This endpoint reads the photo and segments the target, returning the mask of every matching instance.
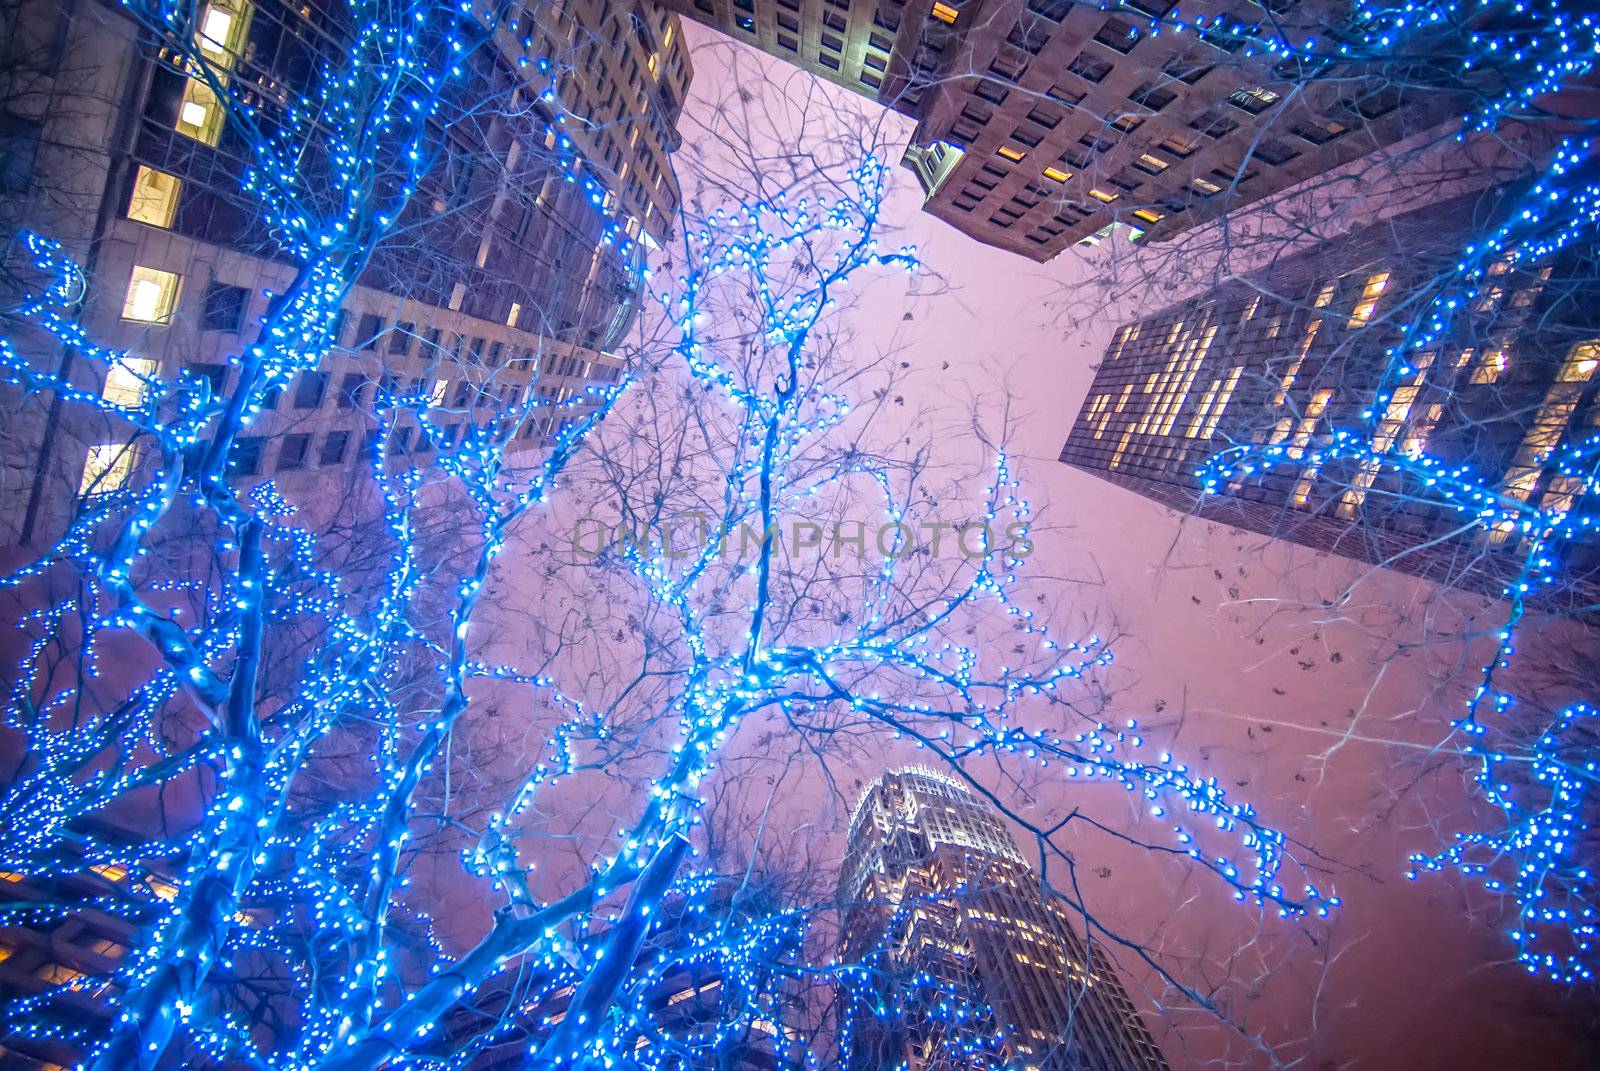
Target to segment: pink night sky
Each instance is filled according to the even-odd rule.
[[[1132,936],[1174,955],[1191,983],[1212,993],[1241,1030],[1231,1030],[1194,1011],[1149,1017],[1173,1067],[1426,1068],[1579,1067],[1558,992],[1511,964],[1501,907],[1446,876],[1407,882],[1405,857],[1466,826],[1461,765],[1435,748],[1459,708],[1465,635],[1496,626],[1495,608],[1482,600],[1441,595],[1420,582],[1173,513],[1055,460],[1113,331],[1136,309],[1152,311],[1187,295],[1178,289],[1129,291],[1106,303],[1094,287],[1092,259],[1072,249],[1045,266],[978,244],[920,211],[921,191],[910,171],[896,168],[888,202],[886,247],[912,242],[942,289],[936,297],[908,298],[904,275],[873,285],[849,314],[860,345],[893,349],[912,366],[905,404],[959,427],[963,408],[978,398],[992,411],[1008,391],[1023,485],[1042,515],[1032,574],[1060,577],[1067,604],[1105,635],[1121,635],[1112,674],[1118,716],[1138,717],[1149,734],[1256,804],[1265,818],[1327,857],[1345,906],[1333,918],[1297,928],[1274,925],[1207,884],[1100,839],[1077,853],[1088,905]],[[698,126],[731,88],[734,51],[743,90],[767,100],[815,89],[809,76],[690,25],[696,71],[680,158],[696,153]],[[1091,317],[1065,315],[1088,294],[1107,306]],[[1071,803],[1046,789],[1031,805],[1042,814]],[[891,136],[903,144],[910,124],[891,114]],[[1130,967],[1131,989],[1159,995]],[[848,104],[846,91],[821,85],[821,94]]]

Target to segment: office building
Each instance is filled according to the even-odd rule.
[[[1432,458],[1486,487],[1491,501],[1567,516],[1560,535],[1545,548],[1562,566],[1532,583],[1531,595],[1550,608],[1593,603],[1600,590],[1595,539],[1586,517],[1594,508],[1593,486],[1581,475],[1560,474],[1543,460],[1600,429],[1600,316],[1596,315],[1597,269],[1593,247],[1573,248],[1539,263],[1494,262],[1473,292],[1450,289],[1462,248],[1503,213],[1508,189],[1490,189],[1403,214],[1283,257],[1258,273],[1221,285],[1116,330],[1060,456],[1062,461],[1176,509],[1491,596],[1520,581],[1530,533],[1517,523],[1474,524],[1481,501],[1450,503],[1413,477],[1363,457],[1326,460],[1320,454],[1342,431],[1373,451]],[[1391,374],[1388,354],[1407,332],[1425,331],[1440,298],[1462,305],[1445,332],[1410,355],[1404,369]],[[1236,447],[1277,452],[1202,495],[1201,468],[1213,454]]]
[[[886,773],[865,791],[851,820],[839,895],[846,911],[843,959],[856,967],[848,1051],[841,1054],[844,1066],[857,1070],[904,1065],[922,1071],[994,1066],[1079,1071],[1165,1071],[1165,1061],[1129,997],[1104,946],[1086,944],[1061,901],[1047,894],[997,814],[964,786],[942,773],[912,768]]]
[[[351,472],[373,448],[416,462],[493,421],[521,447],[535,448],[582,409],[559,405],[619,376],[621,361],[611,354],[637,309],[641,258],[671,232],[679,197],[668,162],[691,72],[676,15],[626,0],[570,0],[522,9],[470,56],[460,115],[445,111],[447,146],[349,296],[328,358],[287,387],[253,426],[235,461],[241,481],[273,476],[290,492],[332,471]],[[150,47],[116,3],[58,4],[29,0],[21,9],[27,71],[0,76],[6,162],[0,190],[0,221],[60,240],[86,271],[82,322],[93,341],[137,355],[129,373],[110,377],[16,324],[7,330],[84,388],[133,402],[148,388],[143,375],[202,378],[227,391],[238,354],[294,271],[280,256],[258,202],[240,189],[252,158],[243,125],[182,61]],[[41,395],[24,398],[5,388],[5,459],[0,464],[0,544],[41,542],[59,534],[82,500],[115,490],[139,473],[147,445],[129,441],[127,428]],[[212,0],[199,11],[198,51],[214,76],[247,89],[254,106],[267,112],[306,92],[316,59],[337,54],[346,15],[339,5],[258,0]],[[405,417],[380,448],[371,411],[383,398],[424,399],[440,410],[434,437]],[[549,410],[510,426],[528,403]]]
[[[1337,16],[1336,5],[1318,2],[1273,5],[1270,17],[1258,6],[1237,1],[1206,8],[1206,30],[1160,31],[1152,20],[1176,13],[1173,0],[1124,0],[1111,6],[1052,0],[663,0],[671,9],[917,120],[904,163],[917,174],[925,193],[924,209],[982,242],[1043,261],[1120,223],[1161,241],[1436,124],[1459,108],[1448,92],[1403,92],[1404,78],[1386,81],[1367,68],[1360,76],[1258,53],[1252,41],[1275,33],[1289,41],[1328,37]]]

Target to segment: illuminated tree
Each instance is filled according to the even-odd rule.
[[[0,800],[8,835],[0,865],[44,894],[10,909],[9,921],[40,926],[92,909],[127,921],[137,942],[105,978],[72,977],[10,1007],[13,1031],[78,1043],[90,1068],[281,1066],[327,1069],[463,1065],[519,1026],[534,1066],[676,1066],[782,1015],[788,985],[850,978],[805,940],[814,905],[752,896],[705,830],[704,808],[752,732],[822,757],[901,746],[923,752],[1019,821],[1051,875],[1073,869],[1063,832],[1093,822],[1084,811],[1037,826],[1005,805],[1000,787],[1024,776],[1102,783],[1140,795],[1158,831],[1139,845],[1190,860],[1240,900],[1293,917],[1324,914],[1338,902],[1295,862],[1288,839],[1206,777],[1168,755],[1146,757],[1134,722],[1108,727],[1067,694],[1111,656],[1100,640],[1065,641],[1016,597],[1031,521],[1002,443],[972,428],[968,477],[939,481],[927,447],[905,449],[881,362],[850,360],[837,316],[841,297],[883,270],[918,270],[914,251],[878,248],[886,167],[851,138],[845,162],[748,160],[747,199],[686,217],[681,250],[655,286],[664,327],[636,353],[637,379],[582,402],[531,471],[507,453],[534,410],[526,404],[445,443],[432,399],[397,391],[382,400],[367,490],[378,524],[329,533],[266,483],[238,494],[229,467],[268,394],[321,359],[339,306],[439,163],[438,120],[455,112],[467,54],[500,25],[494,16],[422,0],[357,4],[350,38],[309,95],[269,122],[203,54],[187,4],[135,10],[255,131],[249,190],[296,274],[238,359],[233,389],[142,375],[138,403],[124,404],[33,366],[22,344],[0,348],[8,380],[124,422],[147,453],[135,479],[81,511],[64,537],[8,584],[29,610],[7,724],[24,741],[23,765]],[[97,346],[71,318],[82,277],[50,240],[29,238],[37,289],[18,317],[109,373],[134,356]],[[722,978],[719,1029],[709,1038],[670,1037],[648,997],[689,960]],[[520,634],[509,625],[530,574],[582,607],[586,650],[560,621]],[[67,991],[96,994],[115,1014],[106,1036],[34,1014]],[[465,949],[446,948],[432,917],[467,900],[493,910]],[[407,418],[440,447],[431,466],[393,462],[382,445]],[[571,555],[532,547],[544,508],[578,527]],[[618,510],[606,541],[585,547],[583,489]],[[1099,938],[1147,955],[1098,923],[1064,880],[1053,884]],[[481,1000],[506,995],[486,1024],[461,1026]],[[533,666],[497,657],[510,639],[527,639]],[[505,709],[516,712],[515,747],[495,746]],[[733,848],[753,838],[733,805]],[[558,478],[576,515],[559,513]]]

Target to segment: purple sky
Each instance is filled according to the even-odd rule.
[[[1205,882],[1180,883],[1182,872],[1097,842],[1078,849],[1090,907],[1171,954],[1198,956],[1188,967],[1260,1044],[1187,1013],[1151,1022],[1174,1067],[1439,1068],[1577,1067],[1558,1023],[1543,1017],[1560,995],[1504,961],[1509,949],[1496,907],[1451,878],[1406,882],[1405,853],[1434,848],[1442,830],[1462,829],[1461,776],[1455,763],[1430,751],[1459,710],[1459,692],[1438,682],[1464,653],[1452,636],[1496,623],[1484,602],[1463,598],[1440,600],[1425,585],[1389,573],[1370,575],[1337,614],[1321,609],[1365,568],[1172,513],[1055,461],[1109,337],[1134,307],[1150,311],[1186,295],[1175,291],[1129,291],[1093,322],[1071,325],[1060,313],[1061,300],[1089,292],[1093,264],[1074,250],[1043,266],[979,244],[919,211],[920,190],[910,172],[896,168],[886,218],[897,244],[907,240],[950,289],[935,298],[907,299],[903,278],[873,286],[851,316],[864,344],[895,345],[914,367],[913,406],[1012,392],[1023,483],[1048,525],[1030,571],[1077,579],[1070,602],[1084,617],[1125,632],[1114,673],[1121,711],[1256,805],[1266,818],[1338,862],[1344,909],[1329,922],[1294,930],[1266,925]],[[729,90],[729,46],[704,47],[715,35],[691,26],[696,73],[681,155],[695,153],[695,120]],[[740,47],[746,91],[781,95],[802,75]],[[1063,801],[1045,797],[1035,804],[1043,814]]]

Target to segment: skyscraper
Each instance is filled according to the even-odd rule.
[[[1175,12],[1173,0],[1128,0],[1112,5],[1041,0],[661,0],[678,12],[917,120],[904,164],[916,173],[925,191],[924,209],[980,241],[1042,261],[1120,221],[1159,241],[1338,166],[1444,119],[1457,107],[1448,92],[1403,93],[1395,81],[1285,60],[1262,51],[1254,42],[1275,36],[1296,43],[1326,36],[1339,17],[1333,4],[1273,4],[1270,16],[1254,3],[1230,2],[1207,7],[1208,29],[1176,32],[1151,21]]]
[[[989,1066],[1086,1071],[1164,1071],[1166,1064],[1103,948],[1086,946],[1059,900],[1049,897],[997,814],[957,781],[931,770],[908,768],[886,773],[866,789],[852,818],[839,892],[846,909],[844,960],[857,966],[846,1067],[862,1071],[906,1061],[918,1071]]]
[[[1514,523],[1473,524],[1485,501],[1447,502],[1412,478],[1360,456],[1324,457],[1337,435],[1353,436],[1372,451],[1431,457],[1487,487],[1489,499],[1509,508],[1568,512],[1573,529],[1544,549],[1563,563],[1560,584],[1536,584],[1531,595],[1548,606],[1592,605],[1600,595],[1600,547],[1587,517],[1595,509],[1595,489],[1578,474],[1564,474],[1545,462],[1553,453],[1600,430],[1600,317],[1595,313],[1600,271],[1593,247],[1575,246],[1540,262],[1494,262],[1472,294],[1453,290],[1464,244],[1483,232],[1483,220],[1500,218],[1511,190],[1494,188],[1409,212],[1281,258],[1269,267],[1121,326],[1106,350],[1059,460],[1176,509],[1491,596],[1520,581],[1527,532]],[[1397,378],[1387,379],[1391,348],[1446,307],[1461,304],[1446,332],[1407,359]],[[1235,445],[1259,451],[1255,471],[1227,478],[1202,495],[1201,471],[1208,458]]]
[[[450,410],[436,442],[414,426],[398,428],[387,448],[398,457],[421,457],[462,440],[468,428],[536,404],[552,408],[520,426],[513,447],[538,447],[573,409],[554,410],[590,383],[614,381],[622,363],[610,354],[636,311],[641,257],[671,232],[679,195],[667,161],[692,72],[676,15],[632,0],[564,0],[526,6],[470,55],[457,113],[443,116],[445,144],[398,224],[351,290],[324,365],[288,385],[242,443],[235,474],[245,480],[270,476],[289,486],[356,465],[376,447],[370,413],[380,394],[421,397]],[[242,188],[253,159],[248,125],[180,58],[153,47],[116,3],[24,0],[15,16],[19,46],[0,77],[0,223],[7,234],[25,227],[60,242],[85,270],[82,324],[95,342],[137,354],[137,371],[107,382],[70,352],[40,351],[39,361],[124,404],[139,400],[149,373],[170,381],[185,373],[226,391],[234,374],[229,359],[252,340],[275,290],[293,277],[256,198]],[[83,498],[114,491],[134,476],[143,460],[126,427],[38,395],[22,399],[7,389],[0,399],[6,447],[0,460],[0,546],[59,534]],[[339,62],[349,15],[340,5],[273,0],[211,0],[196,6],[197,48],[212,76],[239,89],[243,101],[269,115],[310,90],[317,62]]]

